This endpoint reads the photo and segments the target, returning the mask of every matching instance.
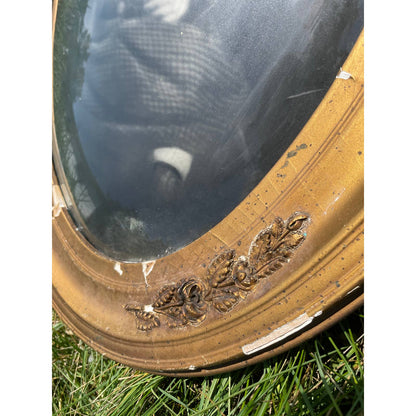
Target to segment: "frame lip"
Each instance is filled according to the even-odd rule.
[[[99,351],[125,364],[159,374],[186,376],[210,375],[239,368],[260,361],[284,351],[325,329],[362,304],[363,269],[353,270],[349,286],[328,296],[327,307],[333,307],[355,287],[360,287],[351,303],[335,312],[332,316],[301,333],[289,341],[260,352],[246,359],[234,354],[235,364],[219,360],[215,365],[211,362],[196,366],[195,370],[189,371],[194,365],[182,364],[177,368],[166,366],[160,369],[147,361],[148,366],[136,365],[140,361],[117,350],[116,343],[128,343],[142,345],[151,340],[151,344],[160,346],[170,342],[179,345],[186,340],[204,337],[201,327],[190,328],[189,334],[179,328],[176,338],[163,331],[158,342],[157,337],[135,336],[132,331],[124,337],[119,337],[128,320],[134,326],[133,318],[125,316],[114,333],[104,332],[102,324],[97,326],[97,319],[84,311],[84,307],[75,297],[65,300],[62,295],[69,291],[80,293],[81,288],[96,289],[103,300],[111,292],[120,297],[149,299],[144,265],[149,262],[124,262],[112,259],[96,250],[77,230],[65,206],[53,165],[53,183],[55,191],[54,206],[59,208],[57,214],[53,216],[53,306],[67,325],[84,341]],[[269,207],[265,195],[265,184],[270,187],[271,177],[281,171],[287,160],[292,171],[302,168],[308,170],[322,162],[313,158],[317,150],[311,155],[303,157],[300,151],[297,159],[289,159],[285,153],[263,179],[241,203],[226,217],[208,232],[182,249],[165,257],[155,260],[156,269],[151,273],[155,288],[166,278],[161,270],[173,270],[172,264],[190,271],[185,273],[179,270],[174,275],[174,282],[182,275],[191,275],[203,272],[202,261],[206,263],[225,248],[247,248],[252,238],[259,230],[258,226],[265,224],[282,211],[289,214],[287,205],[291,205],[293,212],[302,210],[302,205],[289,195],[295,186],[294,181],[298,174],[292,172],[280,180],[287,185],[282,193],[290,203],[282,203],[275,188],[275,198]],[[299,146],[304,139],[305,131],[311,130],[311,124],[320,132],[316,127],[325,117],[333,97],[343,98],[346,87],[340,82],[347,82],[356,92],[349,95],[349,104],[338,104],[350,111],[349,123],[353,122],[362,106],[362,83],[363,50],[363,34],[361,34],[344,66],[350,72],[354,73],[355,79],[347,81],[336,80],[308,122],[289,147]],[[338,230],[329,240],[323,241],[335,250],[341,242],[351,237],[358,229],[360,236],[363,222],[362,206],[361,209],[350,209],[351,217],[349,222],[350,230]],[[234,317],[227,317],[225,325],[229,327],[236,323],[240,326],[245,310],[255,315],[255,309],[274,306],[278,301],[272,301],[270,294],[260,292],[253,296],[249,307],[240,308]],[[286,286],[281,284],[271,291],[285,290],[299,282],[300,276],[305,274],[305,262],[295,258],[283,275]],[[256,214],[254,220],[243,222],[244,226],[233,228],[236,212],[243,218],[247,201],[251,201],[249,214]],[[356,264],[362,250],[362,240],[353,241],[352,250],[355,256],[349,264]],[[210,331],[219,331],[224,325],[219,318],[216,323],[212,316],[207,320]],[[363,120],[358,116],[358,131],[355,138],[356,144],[361,142]],[[312,249],[309,244],[303,251],[303,255],[316,260],[310,253]],[[253,201],[263,202],[262,210],[253,207]],[[357,164],[355,178],[360,178],[362,167]],[[328,143],[323,142],[320,147],[322,152],[328,151]],[[54,26],[58,1],[55,1],[53,10]],[[342,110],[332,106],[333,111],[340,113],[336,121],[342,116]],[[311,222],[319,218],[313,213]],[[196,260],[188,255],[197,253]],[[334,247],[333,238],[339,241]],[[320,250],[325,253],[325,243]],[[115,268],[122,267],[122,274]],[[361,201],[360,195],[353,201]],[[309,263],[309,269],[315,267]],[[129,277],[121,279],[123,274]],[[326,257],[321,253],[322,260]],[[113,345],[113,350],[107,346]],[[99,341],[106,338],[105,342]]]
[[[358,296],[352,297],[350,302],[312,327],[308,328],[297,336],[290,338],[288,342],[281,343],[273,347],[251,356],[247,356],[244,360],[228,363],[216,367],[204,368],[196,368],[191,370],[191,366],[181,371],[174,370],[170,371],[151,369],[144,369],[140,367],[132,365],[131,361],[122,354],[117,354],[101,346],[100,344],[85,340],[85,331],[78,329],[86,322],[77,321],[78,325],[70,318],[71,314],[65,311],[65,302],[57,301],[59,295],[53,291],[54,305],[54,309],[65,324],[80,338],[90,346],[103,355],[112,359],[124,365],[141,370],[145,371],[152,374],[176,377],[201,377],[217,375],[233,371],[262,362],[285,352],[318,335],[323,331],[327,330],[340,321],[359,308],[364,304],[364,296],[363,289],[361,286]],[[76,319],[81,319],[77,315]]]

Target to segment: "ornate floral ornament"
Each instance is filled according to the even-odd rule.
[[[247,256],[237,257],[235,250],[229,250],[216,256],[208,267],[206,275],[201,278],[193,276],[182,280],[176,284],[164,286],[160,291],[156,299],[151,305],[141,306],[130,304],[124,306],[127,311],[135,315],[138,329],[142,331],[148,331],[160,326],[160,314],[168,317],[168,326],[172,328],[180,326],[200,324],[206,317],[206,313],[211,306],[221,313],[228,312],[254,289],[260,281],[280,269],[284,264],[289,262],[295,251],[303,242],[306,237],[306,229],[309,222],[309,215],[304,213],[295,213],[285,222],[278,216],[271,225],[258,233],[252,242]]]

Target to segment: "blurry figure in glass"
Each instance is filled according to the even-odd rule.
[[[249,156],[240,124],[240,110],[248,95],[248,87],[242,70],[228,54],[220,38],[212,31],[197,27],[197,16],[212,3],[188,0],[98,0],[93,3],[84,23],[91,36],[89,55],[85,65],[85,78],[81,97],[73,106],[83,152],[101,190],[116,211],[122,211],[141,222],[148,236],[168,238],[167,233],[186,238],[196,224],[213,225],[226,215],[243,197],[247,186],[247,172]]]

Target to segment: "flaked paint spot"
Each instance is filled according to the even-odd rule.
[[[151,273],[156,262],[157,261],[150,261],[146,262],[143,262],[142,265],[142,271],[144,276],[146,287],[150,286],[148,284],[147,278],[150,274]]]
[[[149,305],[145,305],[143,309],[145,313],[146,312],[153,312],[154,310],[152,305],[151,304]]]
[[[348,292],[347,293],[346,295],[348,295],[360,288],[360,286],[357,286],[355,287]]]
[[[114,270],[121,276],[123,274],[123,270],[121,268],[121,264],[118,262],[116,262],[114,266]]]
[[[350,79],[350,78],[354,80],[354,77],[349,73],[343,70],[342,67],[341,67],[336,77],[337,79],[341,79],[346,80]]]
[[[53,202],[52,211],[52,215],[53,219],[59,216],[62,210],[66,205],[62,195],[61,189],[60,189],[59,185],[53,185],[52,188],[52,204]]]
[[[251,343],[247,344],[242,347],[242,350],[245,355],[249,355],[255,353],[276,343],[295,333],[308,325],[313,321],[314,317],[309,317],[307,313],[305,313],[286,324],[276,329],[267,335]]]

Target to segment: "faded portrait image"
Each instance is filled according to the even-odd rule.
[[[241,202],[286,151],[324,97],[362,28],[362,0],[148,0],[69,0],[62,6],[61,42],[55,42],[56,56],[54,80],[60,79],[62,95],[55,94],[55,101],[61,100],[56,112],[57,140],[65,177],[74,203],[72,212],[89,240],[107,254],[132,261],[161,257],[188,244],[217,224]]]
[[[184,233],[184,224],[193,218],[209,222],[213,211],[220,211],[227,201],[244,187],[244,178],[237,178],[228,188],[220,186],[228,181],[233,169],[244,167],[249,161],[243,133],[238,122],[238,113],[248,94],[248,86],[241,67],[227,55],[226,48],[212,30],[198,27],[197,18],[211,3],[194,0],[92,0],[84,23],[90,34],[89,56],[85,64],[85,77],[81,95],[73,106],[83,152],[102,192],[108,200],[114,201],[114,208],[128,213],[151,235],[162,236],[168,224],[172,224],[169,233]],[[206,202],[205,194],[212,191],[211,201]]]

